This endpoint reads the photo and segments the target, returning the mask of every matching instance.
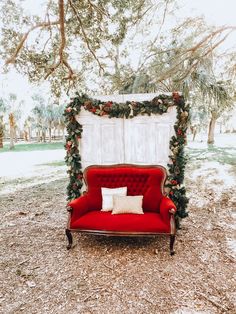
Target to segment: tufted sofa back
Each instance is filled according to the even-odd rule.
[[[103,166],[94,165],[87,167],[84,172],[84,178],[87,186],[87,190],[89,198],[89,206],[90,210],[100,210],[102,206],[102,201],[101,188],[103,187],[112,188],[123,187],[127,186],[127,195],[143,195],[143,207],[144,211],[152,211],[156,212],[159,211],[159,207],[160,201],[163,195],[163,188],[166,177],[166,171],[164,167],[160,166],[143,166],[123,164],[119,165]]]

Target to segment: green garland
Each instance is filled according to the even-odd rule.
[[[173,200],[177,207],[177,216],[184,219],[188,214],[186,211],[188,200],[186,196],[186,191],[183,185],[184,175],[186,160],[184,153],[184,148],[186,141],[186,134],[189,118],[189,105],[185,104],[183,97],[175,91],[172,96],[162,95],[157,96],[151,101],[145,101],[141,102],[129,101],[123,104],[119,104],[111,101],[105,102],[92,99],[84,95],[77,94],[66,107],[64,114],[68,134],[66,141],[65,148],[67,152],[65,159],[68,168],[68,172],[70,179],[67,189],[68,197],[68,201],[76,198],[80,196],[83,183],[83,177],[80,152],[79,153],[78,145],[81,138],[83,129],[81,124],[77,122],[75,116],[78,115],[82,106],[87,110],[96,115],[101,116],[107,116],[110,118],[131,118],[138,115],[164,114],[170,106],[176,106],[177,110],[177,121],[174,127],[175,131],[175,135],[170,139],[170,149],[172,153],[169,157],[171,161],[168,165],[169,175],[165,185],[169,190],[169,197]]]

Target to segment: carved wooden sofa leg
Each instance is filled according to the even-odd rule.
[[[71,231],[68,229],[65,230],[65,231],[68,241],[67,250],[71,249],[73,241],[73,239]]]
[[[174,249],[175,235],[170,235],[170,254],[172,257],[175,253]]]
[[[172,257],[175,253],[174,248],[175,237],[176,231],[175,219],[174,214],[175,216],[175,210],[173,209],[172,208],[169,212],[171,216],[170,221],[171,228],[170,241],[170,254]]]

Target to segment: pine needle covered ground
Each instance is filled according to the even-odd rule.
[[[57,170],[51,174],[55,181],[37,184],[35,175],[33,185],[29,188],[23,186],[10,193],[3,193],[0,197],[1,225],[1,289],[0,300],[2,313],[22,313],[27,314],[40,313],[76,313],[87,314],[128,313],[132,314],[139,313],[176,313],[235,313],[236,298],[235,289],[235,247],[233,238],[236,202],[236,178],[234,162],[222,164],[207,155],[203,159],[203,150],[200,156],[193,145],[188,150],[191,157],[186,170],[186,183],[190,199],[189,210],[189,217],[183,220],[181,229],[178,233],[175,247],[176,255],[172,257],[169,254],[169,239],[164,236],[143,239],[109,238],[84,235],[75,236],[75,247],[70,251],[66,251],[66,240],[64,232],[67,216],[65,208],[65,190],[67,182],[66,174],[56,181]],[[213,156],[219,155],[219,150]],[[1,182],[7,185],[9,181]]]

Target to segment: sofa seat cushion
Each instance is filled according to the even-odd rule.
[[[90,211],[82,216],[76,220],[71,222],[70,229],[90,230],[109,231],[120,232],[155,233],[170,233],[170,225],[163,222],[161,218],[160,214],[151,212],[146,212],[142,215],[136,214],[126,214],[112,215],[111,212],[94,211]]]

